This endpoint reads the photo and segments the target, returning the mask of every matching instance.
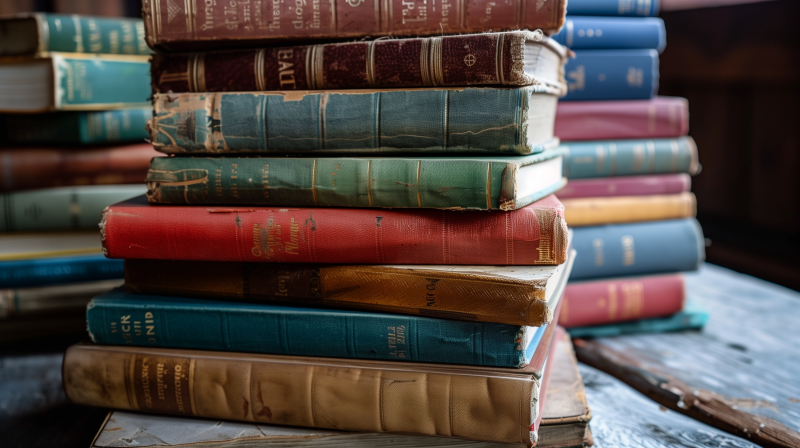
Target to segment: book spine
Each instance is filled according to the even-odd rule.
[[[668,195],[689,192],[691,184],[691,177],[683,172],[678,174],[668,174],[645,176],[632,176],[580,179],[571,180],[565,187],[558,191],[559,199],[626,196]]]
[[[558,105],[554,134],[564,141],[662,138],[679,137],[688,134],[689,118],[688,101],[683,98],[663,97],[656,97],[650,100],[563,102]]]
[[[565,208],[565,220],[570,227],[590,226],[606,224],[613,224],[688,218],[696,216],[696,201],[693,193],[685,192],[671,195],[623,196],[599,198],[583,198],[563,199],[563,204]]]
[[[660,0],[570,0],[568,6],[569,15],[604,16],[655,16],[659,13]]]
[[[144,186],[134,185],[123,185],[112,187],[105,186],[67,187],[9,193],[0,195],[0,231],[6,232],[13,231],[79,229],[95,229],[104,209],[111,204],[136,196],[145,192]]]
[[[552,195],[529,206],[506,213],[487,213],[479,211],[409,210],[303,208],[275,209],[256,207],[238,208],[178,206],[163,207],[146,205],[134,201],[111,206],[104,212],[101,230],[106,254],[112,258],[173,259],[208,261],[237,261],[299,263],[513,265],[558,265],[566,261],[567,229],[563,219],[563,207]]]
[[[155,115],[150,124],[151,140],[157,150],[167,153],[218,153],[355,152],[450,152],[459,151],[527,154],[542,150],[526,140],[531,100],[537,104],[535,113],[545,116],[555,112],[556,97],[548,95],[534,95],[532,88],[507,89],[467,88],[459,90],[408,90],[344,92],[214,93],[155,94],[154,99]]]
[[[653,98],[658,88],[659,70],[659,59],[657,50],[628,49],[630,50],[577,50],[575,58],[568,61],[565,67],[569,93],[560,100],[564,101],[605,100],[636,100]]]
[[[0,288],[14,288],[85,282],[98,280],[119,279],[123,278],[124,274],[123,261],[106,259],[102,254],[74,257],[57,257],[28,260],[5,261],[0,264]]]
[[[411,370],[406,363],[380,366],[375,363],[347,364],[326,359],[247,355],[229,353],[147,349],[127,350],[123,348],[86,345],[75,345],[68,349],[64,359],[63,378],[66,395],[76,404],[219,419],[366,432],[388,432],[457,437],[468,439],[531,445],[530,426],[535,418],[531,409],[531,398],[539,392],[539,381],[527,375],[506,375],[488,376],[472,372]]]
[[[563,173],[568,179],[573,179],[652,174],[683,173],[696,174],[699,170],[696,144],[690,136],[675,139],[629,140],[574,142],[565,145],[568,149],[568,153],[564,158]]]
[[[595,326],[575,327],[569,329],[570,335],[576,338],[591,338],[614,337],[624,335],[636,335],[673,332],[702,329],[710,317],[706,311],[695,307],[689,302],[684,310],[670,316],[636,320]]]
[[[122,279],[116,279],[73,284],[0,290],[0,319],[22,316],[52,314],[83,313],[92,298],[122,285]]]
[[[105,110],[148,106],[151,93],[149,82],[149,64],[146,58],[125,60],[115,60],[90,56],[73,56],[65,53],[51,55],[54,70],[55,110]]]
[[[309,308],[296,308],[191,300],[177,301],[161,296],[134,295],[113,292],[94,299],[87,308],[87,328],[95,343],[109,345],[128,345],[309,356],[323,356],[345,358],[416,361],[517,368],[524,364],[524,352],[517,341],[522,336],[522,327],[509,325],[363,312],[334,311]],[[129,321],[148,322],[147,331],[125,331],[121,328]],[[190,328],[203,328],[203,332],[193,332]],[[122,302],[112,299],[121,296]]]
[[[567,286],[562,300],[563,304],[559,315],[559,324],[567,328],[607,324],[640,319],[669,316],[682,310],[685,302],[685,290],[683,274],[671,274],[655,276],[579,282],[571,283]]]
[[[704,239],[698,222],[693,219],[675,220],[574,228],[572,246],[579,253],[584,255],[576,258],[570,278],[574,280],[621,276],[628,276],[696,270],[704,258]]]
[[[552,314],[545,301],[545,282],[522,282],[494,275],[474,273],[467,274],[428,269],[423,266],[407,269],[388,266],[351,265],[345,266],[250,263],[196,262],[127,259],[125,263],[126,288],[132,293],[189,297],[220,298],[260,303],[312,304],[329,307],[415,315],[468,321],[491,322],[525,326],[541,326],[548,322]],[[393,291],[388,296],[384,291]]]
[[[559,43],[573,49],[654,49],[661,53],[666,45],[666,34],[663,19],[652,17],[632,18],[567,16],[564,27],[552,38]]]
[[[513,85],[520,86],[534,84],[534,79],[524,73],[525,47],[527,41],[541,41],[540,35],[528,32],[514,32],[412,39],[359,42],[181,54],[157,53],[154,57],[151,71],[153,88],[156,93],[183,92],[265,91],[294,90],[354,89],[401,87],[486,85]]]
[[[152,46],[171,51],[194,47],[214,45],[240,46],[288,39],[295,40],[346,39],[370,36],[419,36],[527,29],[532,30],[541,29],[548,35],[562,27],[566,10],[566,0],[539,2],[529,0],[517,0],[505,3],[488,3],[460,1],[449,1],[436,8],[422,0],[398,1],[358,0],[340,0],[302,5],[290,9],[282,8],[276,3],[263,2],[253,5],[249,3],[227,4],[206,3],[201,5],[175,3],[168,0],[145,0],[143,6],[147,42]]]
[[[39,52],[62,52],[145,55],[152,53],[145,42],[144,23],[139,19],[88,17],[79,15],[55,14],[37,14],[40,37]]]

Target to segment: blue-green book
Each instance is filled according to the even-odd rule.
[[[0,135],[7,143],[40,145],[47,144],[71,144],[75,145],[88,144],[101,144],[134,141],[142,141],[148,137],[145,127],[147,122],[152,116],[152,108],[142,108],[79,112],[57,112],[41,114],[10,114],[0,115]]]
[[[528,364],[546,327],[530,327],[502,324],[452,320],[406,315],[188,299],[129,293],[120,288],[93,299],[87,307],[87,325],[92,340],[97,344],[146,346],[208,350],[383,360],[398,360],[517,368]]]
[[[683,310],[671,316],[660,318],[642,319],[642,320],[603,325],[568,328],[569,336],[580,338],[593,338],[618,336],[636,334],[659,333],[703,329],[710,315],[701,308],[689,302]]]
[[[563,158],[562,174],[567,178],[574,179],[655,174],[682,173],[695,174],[700,171],[696,146],[692,138],[688,137],[657,139],[641,139],[571,142],[562,146],[568,152]]]

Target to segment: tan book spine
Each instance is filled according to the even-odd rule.
[[[532,426],[538,415],[539,380],[526,369],[496,369],[416,363],[395,363],[194,351],[104,346],[80,344],[70,348],[64,357],[63,376],[65,392],[73,402],[83,405],[241,421],[368,432],[391,432],[455,437],[494,442],[532,444]]]
[[[639,196],[628,196],[593,198],[575,198],[562,200],[565,210],[565,219],[568,225],[573,227],[584,226],[676,219],[694,217],[696,213],[696,200],[694,195],[688,191],[678,194]]]

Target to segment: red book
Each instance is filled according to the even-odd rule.
[[[105,254],[111,258],[143,258],[176,260],[372,264],[537,265],[558,265],[566,261],[568,233],[561,203],[552,195],[516,211],[498,212],[437,210],[235,207],[169,206],[149,205],[144,196],[110,206],[104,212],[100,226]]]
[[[557,192],[561,199],[574,198],[601,197],[616,196],[634,196],[653,195],[676,194],[690,191],[691,177],[684,173],[673,174],[595,178],[570,180],[566,186]]]
[[[609,101],[560,102],[558,106],[554,133],[563,141],[665,138],[682,136],[688,134],[688,102],[685,98],[669,97],[656,97],[650,100]]]
[[[341,39],[384,36],[420,36],[523,29],[535,30],[540,29],[549,35],[561,29],[566,13],[567,0],[513,0],[498,2],[467,0],[443,0],[439,3],[422,0],[370,0],[252,1],[207,1],[143,0],[143,11],[146,39],[150,46],[166,50],[231,46],[243,47],[277,41],[311,39]]]
[[[682,310],[685,302],[685,290],[683,274],[671,274],[654,276],[579,282],[568,284],[562,299],[563,303],[558,324],[567,328],[606,324],[639,319],[669,316]]]
[[[144,182],[152,158],[163,154],[156,152],[151,144],[135,144],[121,146],[83,149],[67,148],[32,148],[0,149],[0,192],[63,186],[102,184],[131,184]]]

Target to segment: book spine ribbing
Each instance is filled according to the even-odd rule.
[[[13,288],[52,285],[112,279],[121,279],[124,275],[124,269],[122,260],[112,260],[106,258],[101,254],[75,257],[56,257],[28,260],[3,261],[0,265],[0,288]]]
[[[658,88],[659,72],[659,59],[657,50],[630,49],[626,50],[587,50],[575,50],[576,57],[568,61],[565,67],[569,93],[560,100],[564,101],[605,100],[633,100],[650,99],[655,95]]]
[[[145,57],[127,60],[118,60],[88,56],[73,56],[68,53],[50,54],[54,69],[55,97],[54,110],[74,111],[87,110],[103,110],[142,107],[148,107],[151,90],[149,83],[149,63]]]
[[[693,218],[696,214],[696,201],[693,193],[686,192],[678,194],[662,195],[652,195],[622,196],[598,198],[583,198],[563,199],[566,223],[571,227],[591,226],[596,225],[639,222],[687,218]]]
[[[58,52],[145,55],[152,53],[145,41],[144,22],[139,19],[90,17],[78,15],[54,14],[37,14],[36,19],[39,27],[40,45],[38,51],[43,52],[53,51]]]
[[[696,145],[691,137],[682,137],[675,139],[629,140],[573,142],[564,145],[568,150],[568,154],[564,157],[563,174],[570,179],[593,178],[612,176],[625,176],[649,174],[683,173],[696,174],[699,170],[699,166]]]
[[[559,33],[553,36],[554,41],[573,49],[654,49],[661,53],[666,45],[666,34],[663,20],[656,17],[636,18],[593,17],[568,16],[564,26]]]
[[[660,7],[660,0],[570,0],[568,6],[568,12],[572,15],[599,16],[654,16],[658,14]]]

